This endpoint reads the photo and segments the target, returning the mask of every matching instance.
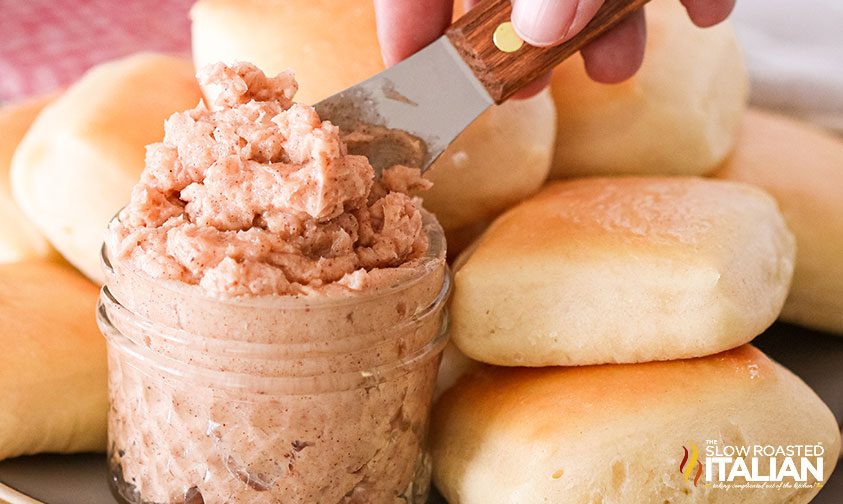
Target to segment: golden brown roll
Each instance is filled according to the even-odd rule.
[[[68,267],[38,260],[0,266],[0,362],[0,459],[33,453],[99,451],[105,449],[106,439],[107,390],[105,342],[96,325],[95,313],[98,290],[94,285]]]
[[[724,452],[739,447],[803,445],[813,446],[818,456],[809,458],[825,482],[835,466],[841,440],[833,414],[815,393],[797,377],[749,345],[731,351],[697,359],[638,364],[539,369],[482,367],[469,373],[443,395],[434,408],[431,430],[434,482],[450,504],[523,503],[687,503],[760,504],[809,502],[820,489],[812,473],[808,473],[805,488],[795,488],[792,476],[783,478],[792,488],[716,488],[720,480],[713,450]],[[760,474],[770,474],[770,456],[761,452],[757,460]],[[786,456],[778,456],[776,473],[780,471]],[[726,480],[733,465],[724,463]],[[796,469],[801,472],[801,460],[795,456]],[[732,484],[745,483],[745,478],[737,477]],[[710,456],[713,472],[705,469]],[[743,459],[750,467],[752,457]],[[690,454],[683,464],[686,448]]]
[[[47,241],[28,220],[13,201],[10,187],[9,172],[14,151],[36,117],[45,106],[55,99],[55,95],[47,95],[0,107],[0,225],[3,231],[0,235],[0,263],[14,262],[30,258],[42,258],[57,257]]]
[[[370,0],[291,0],[279,1],[199,0],[191,9],[194,61],[197,68],[212,62],[251,61],[270,75],[291,67],[300,85],[296,100],[311,104],[359,82],[383,69],[376,33],[373,8]],[[436,214],[444,228],[450,232],[498,214],[506,208],[537,191],[547,176],[553,151],[555,114],[550,94],[546,91],[528,100],[512,101],[487,111],[457,139],[434,165],[427,176],[435,183],[433,189],[424,193],[425,206]]]
[[[593,82],[586,75],[581,58],[577,56],[559,66],[554,73],[551,85],[558,112],[557,142],[552,171],[552,177],[621,174],[659,174],[700,175],[714,170],[731,149],[747,99],[748,81],[742,57],[732,27],[727,23],[705,29],[694,27],[681,3],[674,0],[654,0],[645,7],[648,20],[647,50],[642,68],[632,79],[617,85],[606,85]]]
[[[827,331],[843,333],[843,140],[816,128],[800,122],[753,109],[745,117],[735,151],[714,176],[756,185],[768,192],[776,199],[788,225],[795,235],[798,249],[792,286],[781,315],[787,321]]]
[[[151,54],[140,54],[95,67],[41,113],[25,136],[14,156],[11,175],[14,197],[26,215],[65,258],[91,279],[100,281],[99,251],[105,227],[110,219],[128,199],[132,187],[144,165],[145,145],[163,138],[163,122],[171,113],[196,106],[201,97],[190,62],[180,58]]]
[[[451,307],[452,340],[469,357],[492,364],[511,366],[575,365],[663,360],[702,356],[733,348],[751,340],[775,320],[786,297],[793,270],[794,240],[772,198],[761,190],[744,184],[697,178],[590,178],[556,183],[499,217],[459,261]]]

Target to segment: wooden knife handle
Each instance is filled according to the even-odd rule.
[[[510,21],[512,8],[510,0],[484,0],[449,27],[445,34],[488,91],[497,104],[503,102],[518,90],[578,51],[584,46],[617,24],[628,15],[642,7],[649,0],[606,0],[589,24],[573,38],[559,45],[541,48],[525,43],[511,52],[504,51],[495,44],[495,31],[501,29],[505,36],[506,26],[498,28]]]

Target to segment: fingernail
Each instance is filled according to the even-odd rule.
[[[545,46],[554,44],[561,41],[567,34],[574,20],[580,0],[515,0],[513,6],[512,21],[516,31],[520,37],[530,44],[536,46]]]

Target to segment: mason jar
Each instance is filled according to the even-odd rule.
[[[428,254],[402,270],[400,280],[379,288],[357,291],[337,289],[320,295],[229,297],[212,296],[195,285],[149,277],[123,261],[112,260],[105,246],[102,257],[106,278],[98,308],[98,322],[107,340],[110,408],[108,457],[112,492],[125,503],[425,503],[430,483],[430,463],[426,445],[428,419],[441,353],[446,341],[446,302],[450,287],[442,229],[430,215],[424,215],[429,244]]]

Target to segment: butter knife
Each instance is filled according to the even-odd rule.
[[[644,5],[649,0],[606,0],[589,24],[572,39],[554,47],[540,48],[528,45],[517,38],[510,22],[511,0],[484,0],[449,27],[444,35],[406,60],[315,105],[320,117],[337,125],[346,136],[350,153],[367,155],[378,173],[385,168],[398,164],[420,168],[423,172],[473,120],[493,104],[498,104],[614,26],[628,15]]]

